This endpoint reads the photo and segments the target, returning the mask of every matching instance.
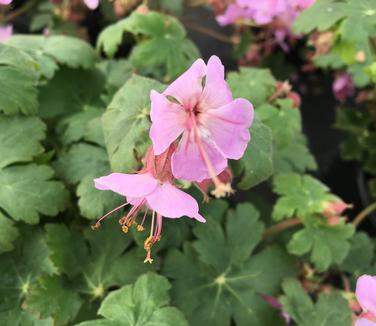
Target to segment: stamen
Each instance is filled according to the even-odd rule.
[[[225,184],[219,180],[216,174],[213,166],[204,148],[200,138],[198,134],[198,129],[196,121],[193,116],[192,121],[194,129],[194,139],[199,149],[200,154],[207,168],[209,175],[212,180],[214,184],[215,189],[210,193],[217,198],[222,198],[234,193],[230,183]]]
[[[101,222],[107,218],[108,217],[115,212],[128,205],[129,203],[127,202],[115,208],[100,218],[95,224],[91,226],[93,230],[100,228],[101,224]]]
[[[213,182],[215,186],[215,189],[210,193],[217,198],[220,198],[225,197],[233,193],[234,192],[232,188],[230,183],[225,184],[220,181],[216,174],[213,166],[207,154],[204,149],[200,140],[197,140],[197,144],[201,155],[207,167],[209,174],[209,175]]]
[[[137,231],[144,231],[144,229],[143,225],[145,221],[147,214],[149,210],[148,206],[144,214],[141,224],[140,223],[137,227]]]
[[[151,264],[153,261],[153,259],[151,257],[152,238],[153,237],[149,237],[145,240],[144,247],[144,248],[147,252],[147,254],[145,258],[144,263],[148,263],[147,262]]]
[[[150,235],[147,238],[144,243],[144,249],[145,249],[147,253],[145,258],[144,263],[148,262],[152,264],[153,260],[151,257],[151,251],[152,247],[156,242],[160,240],[160,236],[162,229],[162,221],[163,219],[161,215],[157,213],[156,223],[155,220],[155,211],[153,211],[152,218],[152,222],[150,231]],[[154,228],[155,225],[155,230]]]

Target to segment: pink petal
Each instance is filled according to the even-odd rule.
[[[11,25],[6,25],[4,26],[0,26],[0,42],[2,42],[6,40],[12,36],[13,32],[13,26]]]
[[[97,8],[99,4],[99,0],[84,0],[84,2],[89,9],[93,10]]]
[[[183,135],[178,148],[172,156],[172,172],[175,178],[191,181],[195,181],[200,182],[206,179],[210,178],[207,168],[202,158],[197,145],[193,142],[193,137],[189,137],[187,131]],[[214,143],[210,142],[206,137],[202,139],[204,149],[206,152],[214,168],[216,175],[220,174],[227,166],[227,160],[219,151]]]
[[[363,318],[356,320],[355,326],[376,326],[376,322],[374,322],[364,318]]]
[[[202,92],[202,79],[206,74],[206,65],[202,59],[197,59],[192,65],[192,66],[173,82],[162,94],[172,96],[178,100],[186,109],[193,109],[197,103],[200,96]]]
[[[100,190],[110,190],[126,197],[130,197],[135,198],[144,197],[152,192],[156,189],[158,182],[155,178],[148,174],[134,174],[112,173],[112,174],[95,179],[94,178],[95,187]]]
[[[362,308],[365,312],[369,312],[376,316],[376,277],[371,276],[367,275],[363,275],[358,278],[356,288],[356,296],[359,303]]]
[[[197,202],[193,197],[182,191],[177,188],[169,183],[165,183],[158,186],[157,189],[150,194],[146,196],[147,201],[151,209],[155,210],[156,212],[165,217],[172,218],[177,218],[181,217],[186,216],[193,218],[201,222],[205,222],[205,219],[199,213],[199,208]]]
[[[226,105],[216,109],[210,110],[202,114],[202,124],[208,129],[210,137],[215,143],[225,157],[232,159],[239,159],[242,157],[250,139],[249,129],[252,123],[254,115],[253,105],[249,101],[239,98]]]
[[[151,117],[152,123],[149,134],[153,144],[153,150],[155,155],[159,155],[165,151],[169,147],[172,142],[176,140],[185,129],[185,124],[187,117],[187,115],[184,108],[166,99],[166,96],[157,92],[152,90],[150,94],[151,102]]]
[[[241,7],[235,3],[236,4],[232,4],[228,5],[224,14],[217,16],[216,19],[219,25],[223,26],[231,24],[235,22],[240,19],[249,19],[253,16],[251,16],[251,12],[246,8]]]
[[[213,55],[210,58],[208,62],[207,67],[206,83],[202,94],[200,100],[200,109],[205,110],[222,106],[232,101],[232,96],[231,91],[225,79],[224,67],[218,57]]]
[[[14,0],[0,0],[0,5],[8,5]]]

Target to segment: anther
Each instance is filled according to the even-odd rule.
[[[128,226],[124,225],[122,226],[122,230],[124,233],[128,233],[129,229]]]
[[[234,191],[232,188],[230,183],[227,183],[225,184],[221,182],[217,182],[219,183],[215,183],[215,188],[211,193],[214,197],[219,198],[225,197],[230,195],[234,193]]]
[[[96,222],[95,224],[91,226],[92,230],[96,230],[100,228],[101,227],[101,223],[100,222]]]
[[[138,232],[144,231],[145,228],[141,225],[137,225],[137,231],[140,231]]]

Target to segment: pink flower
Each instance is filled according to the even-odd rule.
[[[0,0],[0,5],[8,5],[14,0]]]
[[[167,155],[162,155],[156,158],[150,151],[145,159],[147,159],[146,168],[138,174],[133,174],[113,173],[109,175],[94,179],[95,187],[100,190],[110,190],[126,197],[126,202],[103,216],[95,225],[94,228],[99,228],[102,221],[115,212],[128,205],[132,206],[129,212],[118,221],[126,234],[130,226],[137,225],[137,231],[144,231],[143,225],[148,213],[149,209],[152,211],[152,218],[150,236],[146,238],[144,245],[147,255],[144,262],[152,262],[151,251],[153,244],[159,241],[162,229],[162,223],[163,217],[170,218],[179,218],[185,216],[193,218],[201,222],[205,222],[205,218],[200,215],[198,205],[195,199],[174,186],[169,170],[169,158],[171,154],[167,150]],[[137,217],[142,209],[146,209],[141,223],[137,223]]]
[[[13,32],[13,26],[11,25],[7,25],[3,26],[0,26],[0,42],[3,42],[12,36]]]
[[[356,326],[376,326],[376,276],[363,275],[358,278],[356,288],[356,296],[359,303],[363,310],[363,313],[359,316],[360,318],[356,321]]]
[[[288,4],[286,0],[238,0],[239,5],[243,7],[249,8],[253,13],[251,18],[256,22],[256,24],[262,25],[270,23],[275,17],[284,13],[288,8]]]
[[[312,5],[316,0],[237,0],[228,6],[224,14],[217,16],[217,20],[220,25],[227,25],[235,22],[239,20],[251,20],[260,25],[270,24],[275,18],[286,20],[290,26],[300,11],[305,9]]]
[[[241,159],[250,139],[249,129],[253,120],[253,106],[249,101],[240,98],[233,100],[231,92],[224,78],[224,68],[218,57],[212,56],[206,66],[202,59],[195,61],[191,67],[161,93],[152,90],[150,95],[151,99],[151,115],[152,125],[150,131],[150,136],[152,140],[154,153],[157,155],[165,151],[172,144],[178,140],[178,147],[172,156],[172,172],[175,178],[200,182],[211,177],[216,188],[212,194],[218,197],[231,193],[231,186],[223,184],[217,177],[227,166],[227,159]]]
[[[355,93],[355,86],[352,79],[351,75],[345,72],[343,73],[338,73],[336,77],[334,82],[332,88],[335,98],[341,102],[345,102],[347,98],[353,96]]]
[[[83,0],[86,5],[90,10],[94,10],[98,7],[99,3],[99,0]]]
[[[252,11],[248,8],[244,8],[235,3],[229,5],[228,6],[223,14],[221,15],[216,16],[216,19],[219,25],[223,26],[231,24],[239,20],[248,19],[253,16],[252,15]]]

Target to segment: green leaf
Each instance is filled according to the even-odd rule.
[[[248,189],[268,179],[273,174],[273,166],[272,157],[273,153],[272,140],[272,134],[270,129],[266,126],[256,117],[250,130],[251,134],[251,140],[247,148],[243,157],[240,161],[242,165],[240,171],[242,174],[238,187],[241,189]]]
[[[113,88],[118,89],[125,84],[125,83],[131,76],[133,72],[132,66],[129,60],[102,60],[97,66],[102,72],[106,77],[108,86]]]
[[[34,58],[43,66],[46,61],[52,60],[58,64],[65,65],[72,68],[81,68],[88,69],[93,67],[96,60],[96,54],[94,49],[90,45],[90,44],[78,38],[61,35],[51,35],[47,37],[40,35],[15,35],[7,41],[7,43],[18,48],[30,54]],[[58,66],[54,66],[56,70]],[[53,77],[50,75],[46,77]]]
[[[375,252],[375,245],[371,238],[367,234],[363,232],[357,232],[351,240],[350,243],[350,249],[348,252],[348,254],[340,266],[341,270],[345,271],[357,277],[363,274],[372,274],[373,272],[371,265],[374,260]]]
[[[50,180],[53,176],[53,171],[50,167],[41,165],[29,164],[31,165],[8,167],[0,170],[0,205],[12,218],[33,224],[38,223],[40,214],[51,216],[57,215],[60,211],[64,210],[68,199],[68,194],[61,182]]]
[[[80,234],[68,230],[66,226],[62,224],[48,224],[45,226],[46,234],[46,241],[50,254],[50,258],[59,273],[64,273],[71,277],[79,275],[82,271],[85,264],[88,254],[87,248],[84,240]]]
[[[352,0],[348,0],[345,8],[346,12],[346,18],[343,23],[341,27],[342,31],[342,38],[354,42],[364,42],[368,43],[368,38],[376,35],[376,13],[375,9],[376,5],[376,0],[362,0],[356,1]]]
[[[42,153],[43,149],[40,142],[45,136],[45,131],[46,127],[40,119],[36,117],[23,117],[19,116],[9,117],[0,115],[0,150],[1,154],[0,161],[0,168],[2,168],[13,163],[30,161],[33,157]]]
[[[275,174],[284,173],[296,172],[303,173],[307,171],[316,170],[317,168],[317,164],[314,158],[308,148],[306,139],[303,134],[299,133],[293,136],[292,142],[285,147],[281,149],[274,147],[273,158],[273,162],[274,170]]]
[[[107,222],[103,224],[99,230],[94,231],[90,229],[85,230],[84,236],[89,245],[90,255],[88,259],[88,264],[85,268],[84,272],[85,280],[85,286],[94,299],[102,297],[107,289],[116,286],[120,286],[134,282],[138,276],[149,271],[153,271],[158,267],[157,264],[144,264],[144,250],[133,249],[127,250],[131,246],[132,239],[129,234],[124,234],[115,218],[113,223]]]
[[[164,88],[162,84],[154,80],[134,75],[127,82],[116,94],[103,116],[103,127],[107,149],[109,156],[112,170],[119,172],[127,172],[136,170],[140,162],[139,159],[146,150],[150,142],[148,132],[150,127],[149,116],[149,112],[150,102],[149,95],[151,88],[160,91]]]
[[[59,176],[69,184],[77,184],[84,178],[87,176],[95,177],[99,177],[109,172],[108,160],[106,151],[102,148],[97,146],[81,143],[72,146],[69,151],[61,155],[55,163],[54,166]]]
[[[262,237],[264,226],[259,220],[259,212],[250,204],[246,203],[237,205],[236,211],[229,210],[227,217],[226,230],[226,236],[217,220],[209,220],[203,225],[199,225],[194,230],[194,234],[200,239],[194,242],[193,246],[199,254],[201,260],[207,264],[211,265],[218,270],[224,271],[230,263],[240,265],[247,260],[253,250],[260,241]],[[249,239],[249,230],[252,230],[252,240]],[[217,248],[223,248],[219,252]]]
[[[227,77],[227,80],[233,93],[234,98],[240,97],[248,99],[254,106],[257,110],[260,105],[266,102],[267,98],[269,98],[275,90],[275,86],[276,82],[269,69],[265,69],[249,68],[240,68],[240,72],[230,72]]]
[[[121,196],[110,191],[100,191],[94,187],[93,179],[90,175],[81,180],[77,188],[77,196],[79,197],[78,204],[80,210],[80,214],[84,217],[90,219],[97,219],[101,217],[106,212],[120,205],[123,199]]]
[[[165,277],[149,273],[138,278],[135,284],[126,286],[109,294],[102,303],[98,313],[106,319],[84,322],[76,326],[103,326],[108,325],[117,326],[144,325],[189,326],[183,315],[179,310],[173,307],[169,306],[169,297],[168,292],[170,285]]]
[[[321,272],[327,270],[332,264],[340,264],[344,260],[348,253],[350,248],[349,240],[352,236],[354,232],[354,228],[352,224],[347,224],[343,221],[335,225],[328,225],[327,222],[318,216],[313,216],[304,220],[304,229],[301,230],[295,233],[287,246],[289,252],[293,254],[301,256],[309,252],[311,252],[310,260],[314,263],[318,271]]]
[[[275,106],[269,104],[265,104],[259,107],[257,114],[261,121],[271,129],[273,134],[273,141],[277,148],[281,148],[285,147],[291,143],[296,134],[301,133],[301,120],[300,111],[292,106],[292,101],[288,99],[283,100],[278,100]]]
[[[346,3],[342,2],[338,2],[335,0],[326,0],[322,1],[318,1],[311,7],[303,11],[294,22],[294,31],[298,33],[302,33],[307,34],[311,32],[315,29],[317,29],[320,31],[324,31],[328,29],[338,22],[338,21],[346,16]]]
[[[195,234],[198,238],[191,246],[188,242],[184,247],[183,252],[173,249],[168,252],[163,273],[174,280],[172,294],[174,302],[188,317],[191,325],[212,325],[225,326],[229,325],[231,319],[235,321],[237,325],[282,325],[283,323],[279,316],[264,302],[259,293],[274,295],[278,292],[280,282],[284,277],[294,275],[295,271],[291,259],[284,251],[277,247],[269,247],[251,256],[263,233],[263,225],[258,220],[258,213],[249,203],[238,206],[235,214],[231,211],[227,216],[225,230],[215,219],[208,219],[206,224],[195,228]]]
[[[100,108],[90,107],[84,107],[83,111],[73,114],[59,121],[57,128],[57,130],[60,139],[63,144],[66,145],[88,138],[90,123],[95,119],[101,116],[103,112]]]
[[[27,309],[40,314],[42,318],[44,318],[52,316],[56,325],[64,325],[75,318],[83,302],[77,293],[75,293],[65,286],[62,279],[55,276],[44,276],[39,278],[37,283],[32,286],[26,302]]]
[[[116,52],[123,39],[123,34],[128,32],[133,34],[139,42],[133,49],[130,56],[130,59],[135,68],[153,72],[157,76],[161,74],[165,80],[170,80],[176,77],[189,67],[193,60],[197,58],[199,54],[197,48],[190,40],[186,39],[186,33],[184,28],[178,20],[170,16],[151,11],[146,14],[141,14],[135,11],[128,17],[119,21],[115,24],[109,26],[100,33],[98,40],[97,47],[105,52],[108,56],[112,57]]]
[[[52,326],[51,320],[42,320],[37,316],[32,315],[22,310],[21,306],[24,300],[25,296],[29,293],[31,285],[42,273],[47,274],[51,274],[55,272],[54,268],[51,262],[48,258],[48,251],[41,230],[35,227],[20,228],[21,235],[15,243],[15,249],[11,253],[7,253],[0,255],[0,280],[1,284],[0,291],[0,319],[4,325],[19,326]]]
[[[21,309],[17,307],[10,311],[0,312],[0,319],[4,325],[19,326],[54,326],[53,319],[51,318],[42,319],[36,314],[20,310]]]
[[[19,232],[17,228],[14,226],[14,222],[6,217],[0,212],[0,253],[2,253],[13,250],[14,248],[13,241],[19,236]]]
[[[283,282],[283,288],[285,295],[280,298],[283,308],[294,320],[299,326],[352,326],[351,313],[348,303],[339,292],[334,292],[329,295],[322,293],[319,296],[318,301],[315,305],[296,279],[288,279]]]
[[[4,44],[0,44],[0,112],[3,112],[8,115],[15,114],[20,112],[26,114],[35,114],[38,110],[38,103],[37,99],[38,93],[36,86],[37,82],[37,74],[38,64],[29,56],[25,53],[13,47]]]
[[[82,110],[85,105],[97,107],[103,106],[103,102],[100,98],[101,93],[104,91],[105,83],[105,78],[100,71],[96,69],[88,70],[64,68],[61,68],[48,83],[39,88],[40,116],[45,119],[50,119],[74,113]]]
[[[277,221],[287,218],[291,218],[295,216],[302,218],[311,214],[322,213],[325,202],[338,200],[337,197],[329,193],[329,188],[319,181],[308,175],[300,175],[291,173],[289,174],[281,174],[276,176],[273,181],[273,188],[274,192],[281,196],[278,200],[273,209],[273,218]]]

